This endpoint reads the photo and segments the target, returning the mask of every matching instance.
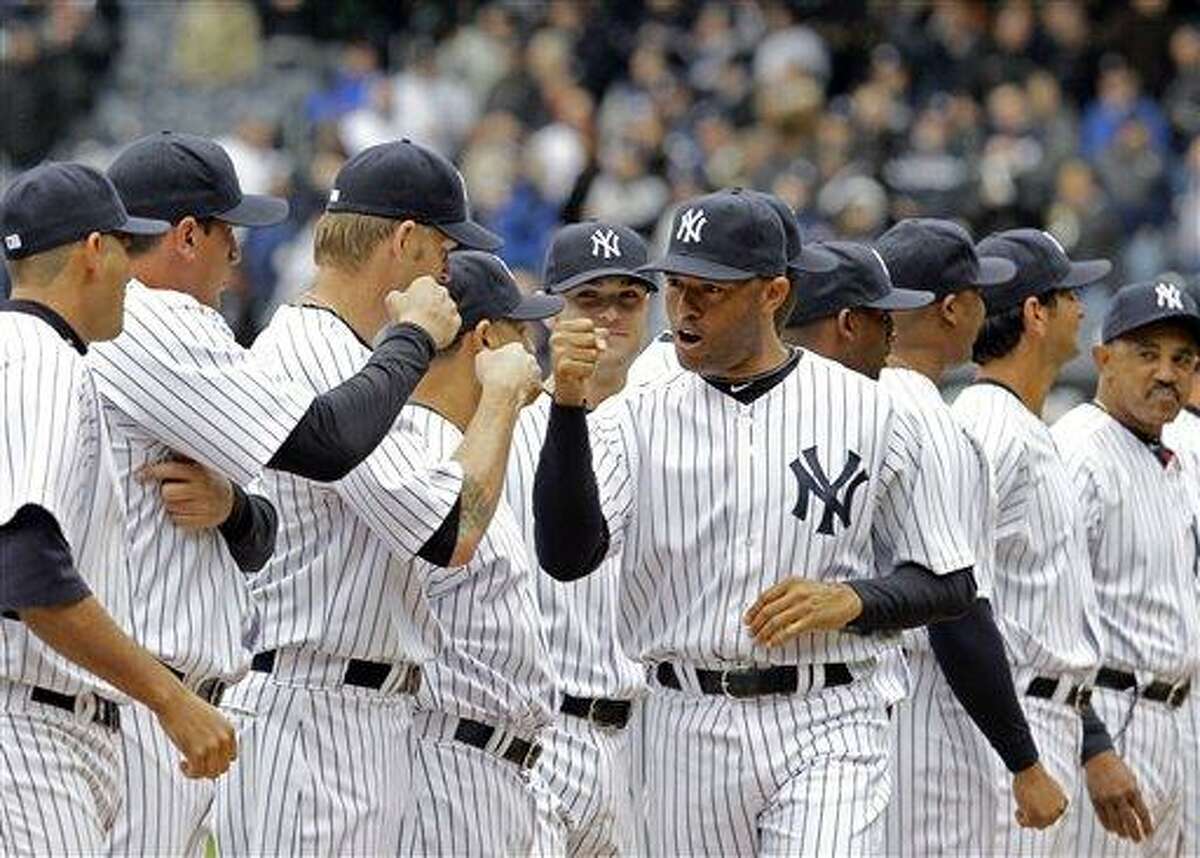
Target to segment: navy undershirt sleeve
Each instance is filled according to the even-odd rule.
[[[535,541],[540,565],[548,574],[560,581],[578,580],[595,570],[607,555],[610,536],[603,513],[592,463],[585,408],[552,404],[546,434],[535,475],[534,490]]]
[[[958,619],[931,624],[927,631],[934,654],[953,693],[973,721],[1000,756],[1010,772],[1019,772],[1038,761],[1038,751],[1016,693],[1002,638],[987,600],[977,599],[967,613]]]
[[[14,516],[0,528],[0,609],[6,618],[15,619],[20,610],[71,604],[89,596],[91,592],[74,567],[70,549],[55,518],[44,507],[27,505],[20,508]]]
[[[859,617],[848,626],[850,630],[864,633],[905,629],[959,616],[968,609],[975,597],[976,586],[972,569],[968,567],[943,575],[937,575],[917,564],[907,563],[899,566],[889,574],[874,578],[844,582],[858,594],[863,606]]]
[[[233,484],[234,502],[230,514],[218,529],[239,569],[247,573],[260,571],[274,553],[277,535],[278,518],[275,508],[265,497],[246,493],[238,484]]]
[[[1090,702],[1080,710],[1083,727],[1083,734],[1081,762],[1086,763],[1095,756],[1105,751],[1113,750],[1114,744],[1105,724],[1095,711]]]
[[[343,478],[368,456],[386,435],[426,371],[436,351],[432,338],[419,325],[401,324],[389,328],[364,368],[341,384],[318,396],[269,462],[268,467],[316,481],[329,482]]]
[[[455,502],[447,516],[418,552],[419,557],[436,566],[444,568],[449,567],[453,554],[458,542],[458,535],[461,513],[461,496]]]

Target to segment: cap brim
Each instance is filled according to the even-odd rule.
[[[544,289],[551,294],[560,294],[571,290],[586,283],[607,277],[625,277],[633,279],[644,285],[651,291],[657,291],[658,283],[654,278],[640,269],[635,270],[616,268],[600,268],[582,272],[558,282],[546,284]]]
[[[460,248],[465,249],[492,251],[498,250],[504,243],[500,237],[476,223],[470,220],[453,223],[442,223],[434,225],[452,239],[457,242]]]
[[[1016,276],[1017,270],[1016,265],[1007,258],[984,256],[979,258],[979,273],[973,280],[969,281],[970,285],[982,286],[999,285],[1009,282]]]
[[[549,318],[556,315],[562,311],[565,305],[564,299],[558,295],[553,295],[543,292],[537,292],[525,296],[517,306],[506,314],[506,318],[516,321],[531,321]]]
[[[171,229],[171,224],[162,220],[130,216],[120,225],[116,227],[111,231],[137,235],[160,235]]]
[[[897,288],[893,288],[889,293],[878,299],[861,305],[868,308],[880,310],[899,311],[919,309],[928,306],[937,298],[933,292]]]
[[[836,269],[839,264],[838,257],[823,248],[811,246],[803,246],[798,256],[789,262],[789,267],[805,273],[829,273]]]
[[[733,281],[750,279],[760,276],[757,273],[728,266],[701,258],[679,254],[668,254],[660,259],[642,266],[637,270],[642,273],[655,272],[687,276],[717,281]]]
[[[1191,330],[1193,336],[1198,344],[1200,344],[1200,317],[1185,311],[1168,310],[1161,313],[1114,330],[1103,332],[1103,343],[1106,344],[1139,329],[1162,322],[1173,321],[1179,322]]]
[[[275,197],[247,193],[236,206],[225,212],[218,214],[216,218],[231,225],[249,227],[263,227],[275,225],[284,221],[289,214],[289,206],[286,200]]]
[[[1059,284],[1059,288],[1077,288],[1100,281],[1112,271],[1113,265],[1109,260],[1101,259],[1072,262],[1070,266],[1070,270],[1066,277]]]

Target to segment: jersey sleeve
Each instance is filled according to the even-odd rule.
[[[976,560],[972,547],[970,529],[947,487],[962,486],[964,475],[956,472],[956,462],[938,453],[938,447],[926,435],[927,427],[906,411],[895,411],[892,415],[882,467],[879,509],[872,525],[874,539],[888,549],[894,564],[915,563],[937,574],[943,574],[975,565]]]
[[[589,419],[589,435],[591,442],[593,465],[601,507],[609,532],[609,556],[623,552],[630,525],[636,512],[639,458],[636,434],[635,413],[631,404],[621,403],[618,407]]]
[[[234,481],[245,484],[254,479],[298,424],[314,398],[312,393],[285,381],[254,353],[241,347],[217,312],[199,305],[181,306],[151,298],[133,302],[126,315],[125,332],[113,342],[95,345],[90,358],[103,399],[164,445],[221,472]]]
[[[1028,458],[1029,454],[1022,430],[1005,420],[1003,414],[993,410],[972,411],[955,404],[955,415],[982,451],[988,463],[994,500],[994,539],[999,540],[1025,532],[1028,528],[1028,515],[1031,507],[1033,486]]]

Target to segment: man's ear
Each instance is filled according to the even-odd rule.
[[[856,336],[858,329],[857,321],[854,318],[853,311],[849,308],[842,308],[835,316],[835,325],[839,338],[846,340],[852,340]]]
[[[1048,308],[1034,296],[1026,297],[1022,305],[1023,320],[1025,329],[1034,332],[1039,335],[1044,335],[1046,328]]]
[[[170,242],[173,251],[180,257],[191,262],[196,259],[202,226],[194,216],[188,215],[181,219],[169,232],[166,240]]]
[[[390,245],[390,250],[394,257],[398,259],[403,258],[405,245],[412,239],[416,225],[414,221],[410,220],[405,220],[400,223],[392,234]]]
[[[1094,363],[1098,371],[1102,372],[1112,359],[1113,355],[1112,346],[1103,344],[1098,344],[1093,346],[1091,351]]]
[[[90,274],[100,269],[103,263],[104,252],[104,236],[98,232],[92,232],[79,242],[78,249],[74,252],[78,253],[86,271]]]
[[[473,342],[477,350],[490,349],[494,347],[493,338],[492,323],[488,320],[484,319],[479,321],[469,336],[473,339]]]
[[[766,280],[763,292],[763,306],[768,315],[773,317],[776,311],[788,300],[791,287],[790,280],[785,276],[781,275]]]

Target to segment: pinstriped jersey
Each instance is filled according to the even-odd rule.
[[[1070,674],[1085,677],[1099,666],[1102,649],[1099,615],[1080,512],[1068,471],[1047,426],[1011,392],[995,384],[979,383],[968,386],[953,403],[952,412],[982,446],[990,464],[997,502],[993,583],[997,613],[1014,667],[1052,676]]]
[[[84,360],[47,322],[26,313],[0,311],[0,523],[7,523],[25,505],[42,507],[54,517],[71,551],[74,567],[115,621],[127,630],[129,626],[129,575],[122,540],[124,510],[114,472],[99,399]],[[0,676],[17,682],[43,686],[68,695],[91,689],[118,701],[126,699],[91,674],[64,659],[29,632],[23,622],[0,617]]]
[[[680,367],[672,338],[669,332],[665,332],[655,338],[644,348],[631,365],[627,375],[626,388],[645,386],[679,372]]]
[[[978,442],[959,425],[935,384],[927,377],[919,372],[903,368],[886,368],[880,374],[879,385],[892,396],[898,407],[907,411],[922,428],[923,446],[939,464],[939,468],[927,472],[943,474],[948,482],[929,487],[930,491],[943,494],[949,510],[958,515],[960,529],[968,535],[975,560],[974,573],[979,598],[991,598],[995,516],[995,498],[986,457]],[[911,648],[928,649],[928,637],[922,629],[905,632],[905,644]],[[881,567],[881,571],[892,567],[889,557]]]
[[[1092,569],[1106,638],[1105,663],[1132,672],[1148,672],[1165,679],[1182,679],[1193,675],[1200,664],[1200,605],[1196,604],[1194,576],[1198,561],[1195,537],[1196,495],[1200,488],[1200,470],[1192,453],[1181,451],[1165,466],[1145,443],[1096,404],[1084,403],[1071,410],[1054,425],[1053,432],[1063,451],[1083,513]]]
[[[1189,450],[1200,456],[1200,416],[1194,411],[1184,408],[1180,412],[1176,419],[1163,427],[1162,438],[1167,447],[1176,450]]]
[[[462,568],[438,568],[415,556],[407,561],[415,577],[428,579],[426,591],[432,609],[448,638],[436,660],[426,665],[417,699],[417,706],[493,723],[501,721],[521,733],[531,733],[550,723],[556,706],[555,691],[556,679],[541,631],[533,580],[536,571],[528,563],[521,532],[503,495],[473,558]],[[464,438],[460,430],[436,412],[418,405],[405,406],[396,427],[416,447],[426,449],[433,457],[450,458]]]
[[[608,557],[599,569],[579,581],[559,582],[539,569],[535,547],[532,497],[534,478],[549,417],[550,396],[542,396],[523,411],[515,428],[505,487],[506,499],[522,531],[532,568],[536,570],[536,589],[545,637],[563,691],[574,696],[631,699],[645,688],[645,669],[626,653],[618,636],[617,612],[620,577],[620,553]],[[612,408],[620,394],[603,402],[597,411],[604,413]]]
[[[639,656],[648,660],[678,659],[699,665],[807,663],[868,660],[894,646],[894,636],[827,632],[806,634],[776,649],[755,644],[742,616],[763,590],[792,575],[827,581],[874,577],[876,545],[890,551],[896,563],[914,562],[941,574],[973,565],[969,541],[939,496],[921,490],[940,481],[921,477],[922,468],[937,466],[923,445],[920,430],[874,382],[807,351],[785,378],[747,405],[682,369],[651,385],[627,391],[612,410],[593,419],[594,463],[614,549],[624,549],[621,604],[622,633]]]
[[[426,582],[408,562],[434,533],[458,500],[463,473],[457,462],[439,458],[414,442],[410,434],[392,430],[366,460],[340,481],[320,484],[288,473],[266,470],[257,487],[275,504],[280,520],[276,551],[266,567],[250,580],[261,623],[259,650],[299,646],[328,655],[388,662],[431,659],[440,645],[441,633],[422,592]],[[372,352],[336,314],[320,308],[281,306],[253,346],[254,353],[280,370],[284,376],[318,394],[332,388],[361,370]]]
[[[157,482],[143,483],[134,478],[141,467],[183,455],[245,485],[254,480],[300,420],[313,398],[311,391],[281,380],[275,370],[238,344],[221,314],[181,292],[148,288],[135,281],[128,285],[123,333],[113,341],[95,345],[88,355],[111,431],[114,459],[127,505],[126,544],[133,575],[133,634],[153,654],[192,678],[239,678],[248,667],[255,626],[247,583],[216,529],[190,533],[176,526],[167,513]]]

